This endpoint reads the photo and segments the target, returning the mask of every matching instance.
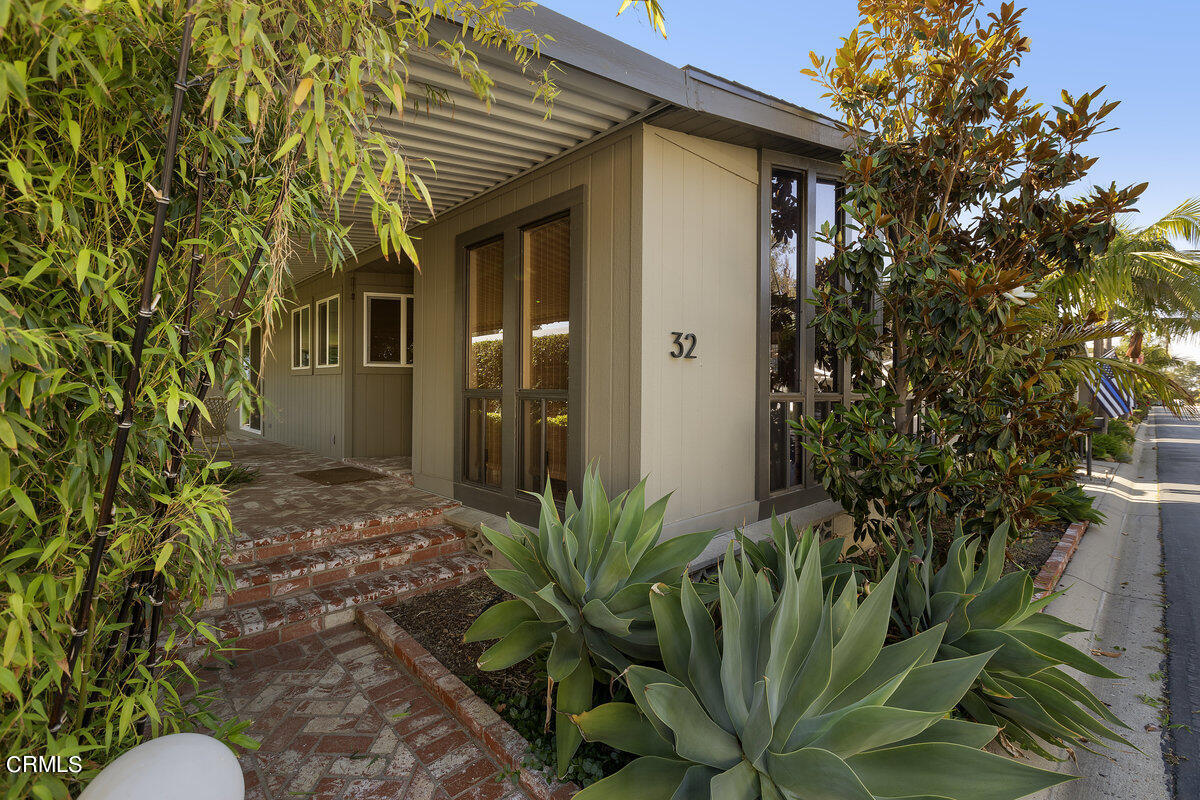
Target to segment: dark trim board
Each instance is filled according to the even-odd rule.
[[[517,332],[522,290],[520,282],[520,231],[536,223],[569,214],[570,223],[571,338],[569,348],[569,371],[568,473],[570,485],[581,486],[584,469],[585,389],[587,266],[587,186],[581,185],[455,236],[455,274],[454,315],[455,321],[454,464],[453,482],[455,498],[472,507],[498,514],[510,513],[524,521],[536,520],[538,505],[517,488],[517,419],[519,400],[519,359],[505,359],[503,385],[514,388],[502,394],[502,478],[499,490],[465,481],[464,391],[467,346],[466,287],[468,247],[503,238],[505,271],[504,284],[504,328]]]

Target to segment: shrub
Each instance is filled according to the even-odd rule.
[[[715,532],[693,533],[659,543],[668,496],[645,508],[645,482],[609,501],[594,466],[585,474],[580,505],[576,505],[573,493],[567,495],[562,519],[548,487],[540,497],[541,515],[536,530],[509,520],[510,536],[484,527],[487,539],[514,567],[486,571],[492,581],[517,599],[501,602],[482,613],[467,631],[465,641],[501,639],[482,654],[477,665],[484,670],[503,669],[549,647],[546,665],[551,688],[557,685],[554,699],[558,769],[561,776],[582,739],[566,715],[590,709],[597,669],[616,677],[634,663],[657,662],[660,658],[650,600],[650,587],[661,582],[678,586],[689,563],[706,547]]]
[[[1114,433],[1100,433],[1092,436],[1092,449],[1093,457],[1102,460],[1111,460],[1121,462],[1128,462],[1131,457],[1131,449],[1127,441]]]
[[[994,533],[977,567],[979,537],[959,536],[953,541],[941,567],[935,570],[933,534],[898,556],[905,567],[898,579],[894,616],[902,635],[909,636],[946,626],[937,659],[958,659],[965,656],[994,653],[974,684],[961,700],[959,709],[975,721],[998,727],[1004,739],[1051,759],[1042,743],[1068,748],[1081,747],[1101,739],[1129,744],[1108,726],[1127,727],[1091,692],[1061,668],[1066,666],[1092,676],[1111,679],[1120,677],[1061,639],[1067,634],[1083,630],[1042,611],[1058,594],[1034,601],[1034,586],[1028,571],[1019,571],[1002,576],[1008,532]]]
[[[577,800],[822,797],[827,798],[937,797],[949,800],[1012,800],[1070,779],[982,751],[996,728],[946,718],[987,662],[989,653],[933,663],[947,625],[941,625],[912,638],[884,647],[896,573],[894,567],[859,605],[856,581],[850,580],[839,594],[823,595],[818,548],[810,548],[800,573],[784,570],[782,592],[773,591],[769,577],[746,562],[736,566],[732,547],[719,574],[721,634],[690,580],[678,588],[656,587],[651,599],[665,670],[635,665],[625,673],[634,703],[609,703],[573,717],[588,740],[600,741],[640,756],[626,767],[582,791]]]
[[[1123,440],[1130,445],[1136,440],[1136,434],[1134,428],[1129,422],[1119,419],[1113,419],[1109,421],[1107,433],[1115,436]]]

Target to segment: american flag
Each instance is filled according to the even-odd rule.
[[[1088,380],[1088,384],[1100,405],[1107,415],[1115,418],[1122,417],[1130,413],[1134,406],[1134,399],[1132,393],[1122,390],[1114,378],[1111,367],[1103,364],[1098,387]],[[1110,348],[1102,357],[1112,359],[1115,355],[1115,349]]]

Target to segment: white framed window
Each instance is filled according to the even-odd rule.
[[[319,301],[316,305],[316,367],[322,367],[338,366],[340,362],[340,297],[335,295]]]
[[[363,365],[381,367],[412,366],[414,355],[413,321],[414,315],[414,299],[412,294],[364,292],[363,334]]]
[[[293,370],[307,369],[311,364],[311,351],[310,347],[311,327],[311,306],[306,305],[292,310],[291,325],[291,366]]]

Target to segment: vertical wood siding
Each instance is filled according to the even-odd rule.
[[[319,276],[296,287],[281,324],[264,339],[263,366],[263,437],[336,458],[345,457],[344,378],[347,354],[344,348],[338,367],[316,367],[315,302],[334,294],[342,296],[341,342],[346,342],[349,330],[344,314],[347,304],[344,289],[344,274]],[[302,370],[291,370],[292,311],[298,304],[311,306],[312,331],[310,335],[313,364]]]
[[[353,345],[346,350],[352,355],[351,415],[349,421],[353,434],[349,446],[353,456],[364,457],[412,455],[414,367],[363,367],[363,319],[365,312],[365,293],[374,292],[408,294],[413,292],[413,274],[382,273],[359,270],[349,274],[350,292],[353,297],[353,312],[347,314]],[[419,319],[423,314],[418,302],[414,300],[414,316]],[[413,357],[419,361],[419,353]]]
[[[705,516],[704,529],[739,524],[755,500],[755,384],[756,368],[758,155],[752,150],[648,126],[644,128],[642,259],[641,472],[650,474],[649,498],[673,492],[667,522]],[[695,360],[670,358],[673,331],[694,332],[698,338]]]
[[[455,330],[461,323],[454,309],[456,260],[455,239],[457,235],[577,186],[588,187],[586,286],[571,288],[586,293],[586,320],[577,329],[585,341],[584,457],[597,462],[607,485],[614,490],[628,488],[639,476],[637,446],[639,344],[632,310],[638,307],[640,244],[632,235],[640,221],[640,194],[633,189],[639,161],[640,129],[621,131],[415,230],[421,269],[415,280],[417,315],[413,423],[414,474],[420,487],[450,494],[454,467]]]

